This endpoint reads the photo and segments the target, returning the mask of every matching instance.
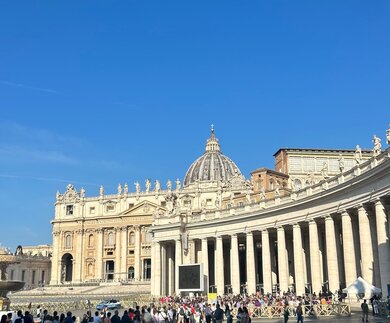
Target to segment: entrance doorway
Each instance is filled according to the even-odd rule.
[[[108,261],[106,261],[106,279],[108,280],[112,280],[114,279],[114,275],[115,265],[114,261],[110,260]]]
[[[71,254],[67,253],[62,256],[62,262],[61,260],[62,265],[61,272],[61,281],[64,282],[70,282],[72,281],[73,265],[73,257]]]

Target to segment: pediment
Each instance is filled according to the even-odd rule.
[[[156,209],[158,213],[160,210],[165,213],[166,209],[154,203],[148,201],[144,201],[126,210],[119,215],[126,216],[138,216],[153,215],[156,211]]]

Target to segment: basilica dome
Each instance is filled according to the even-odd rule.
[[[231,159],[224,155],[221,152],[218,140],[214,134],[214,129],[212,128],[210,137],[207,141],[206,146],[205,153],[193,162],[186,173],[184,180],[184,186],[187,186],[199,180],[200,182],[217,181],[227,181],[234,176],[242,176],[240,171],[236,165]]]

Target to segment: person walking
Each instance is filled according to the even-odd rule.
[[[297,323],[303,323],[303,314],[302,303],[299,303],[299,304],[296,310],[297,318]]]
[[[283,317],[284,319],[284,323],[287,323],[289,319],[289,308],[288,304],[285,304],[284,307]]]
[[[368,305],[366,301],[366,298],[362,304],[361,303],[361,308],[363,313],[362,320],[362,322],[368,322],[368,315],[369,309]]]

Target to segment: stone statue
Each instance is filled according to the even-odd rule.
[[[166,207],[168,211],[169,214],[173,214],[174,211],[177,206],[177,198],[176,194],[168,193],[166,197]]]
[[[338,161],[339,165],[339,169],[341,173],[344,171],[344,159],[342,155],[343,154],[339,154],[339,158]]]
[[[323,178],[327,178],[328,176],[328,166],[327,162],[323,162],[323,166],[321,170],[321,174]]]
[[[56,197],[57,202],[60,198],[60,194],[59,191],[57,191],[56,196]]]
[[[354,155],[355,164],[358,165],[361,163],[362,157],[362,153],[361,149],[359,145],[357,145],[356,148]]]
[[[124,194],[126,194],[127,196],[128,192],[128,185],[126,182],[124,185]]]
[[[220,207],[220,201],[218,197],[215,199],[215,207],[218,208]]]
[[[260,184],[260,199],[262,200],[266,199],[266,195],[264,186]]]
[[[118,184],[118,188],[117,189],[118,195],[121,195],[122,193],[122,185],[120,184]]]
[[[181,183],[179,179],[177,179],[176,182],[176,190],[180,190],[181,188]]]
[[[99,193],[100,197],[104,196],[104,188],[102,184],[100,187]]]
[[[169,179],[168,178],[167,185],[167,189],[170,190],[172,189],[172,181]]]
[[[278,197],[280,196],[280,186],[279,181],[276,181],[275,186],[275,196]]]
[[[140,190],[140,185],[138,181],[134,183],[136,189],[136,193],[139,194],[141,189]]]
[[[155,192],[159,192],[160,190],[160,184],[159,180],[155,180]]]
[[[151,183],[151,182],[148,178],[145,183],[145,191],[148,192],[150,191]]]
[[[288,180],[289,182],[289,186],[292,191],[295,191],[296,187],[295,186],[295,182],[290,176]]]
[[[374,156],[376,156],[380,154],[381,152],[381,139],[375,135],[374,135],[372,140],[374,144],[373,152]]]
[[[85,198],[85,190],[86,189],[82,188],[80,190],[80,198]]]
[[[386,130],[386,141],[389,146],[390,144],[390,123],[389,125],[389,129]]]
[[[21,245],[18,245],[15,252],[15,255],[23,255],[23,250]]]

